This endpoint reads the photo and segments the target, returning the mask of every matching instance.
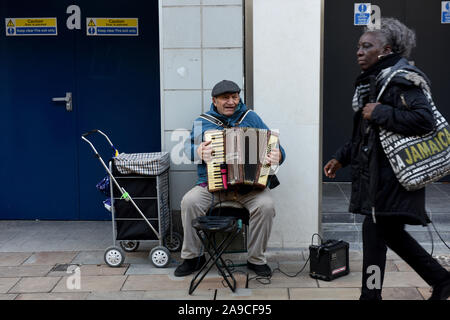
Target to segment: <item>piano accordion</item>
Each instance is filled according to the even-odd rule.
[[[271,166],[264,162],[267,154],[274,148],[278,148],[279,140],[278,133],[269,130],[252,128],[234,127],[221,130],[207,130],[204,134],[204,141],[211,141],[212,150],[212,160],[206,165],[208,184],[208,191],[213,192],[227,189],[230,187],[241,185],[249,185],[262,189],[266,187],[268,182]]]

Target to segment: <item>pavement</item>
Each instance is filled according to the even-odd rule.
[[[233,270],[237,283],[237,290],[232,293],[214,267],[191,296],[188,292],[192,276],[173,277],[174,270],[182,261],[179,253],[171,253],[170,264],[164,268],[155,268],[148,257],[152,248],[158,245],[158,241],[142,241],[136,252],[127,253],[123,264],[116,268],[109,267],[104,260],[105,250],[114,244],[111,221],[0,221],[0,300],[355,300],[359,299],[362,274],[362,262],[360,216],[347,213],[350,186],[344,183],[336,184],[324,183],[322,227],[327,239],[335,238],[347,240],[350,244],[349,260],[350,274],[328,282],[311,278],[309,274],[309,266],[306,262],[309,252],[307,248],[289,249],[269,248],[266,254],[270,267],[275,271],[270,279],[256,279],[254,273],[245,268],[246,253],[227,254],[223,256],[237,266]],[[431,294],[430,287],[396,254],[388,250],[383,293],[383,300],[427,300]],[[440,233],[449,244],[450,232],[450,183],[437,183],[427,187],[427,208]],[[427,228],[417,229],[413,227],[409,231],[446,268],[450,271],[450,250],[433,234],[434,242],[430,244],[430,237]]]
[[[181,261],[179,253],[172,253],[170,264],[164,268],[157,268],[152,265],[148,257],[150,250],[159,243],[152,241],[143,241],[136,252],[126,253],[126,258],[122,267],[114,268],[105,265],[104,258],[105,249],[112,245],[111,222],[12,221],[0,221],[0,300],[142,300],[146,299],[175,300],[357,300],[360,294],[362,259],[362,251],[350,250],[350,274],[329,282],[314,279],[309,276],[309,264],[296,277],[290,277],[276,270],[270,280],[254,278],[255,274],[244,267],[235,267],[234,272],[237,282],[237,290],[233,293],[214,269],[206,277],[192,295],[187,294],[192,275],[178,278],[173,276],[174,269]],[[389,250],[383,293],[384,300],[425,300],[431,295],[430,287],[404,262]],[[297,274],[305,264],[308,254],[305,248],[296,250],[283,250],[269,249],[267,253],[269,265],[274,269],[278,268],[291,276]],[[235,264],[244,263],[246,259],[246,253],[234,253],[223,256]],[[450,256],[448,252],[435,253],[440,262],[450,271]]]

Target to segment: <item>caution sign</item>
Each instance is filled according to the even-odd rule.
[[[88,36],[139,36],[138,22],[138,18],[86,18],[86,31]]]
[[[5,18],[5,26],[6,36],[47,36],[51,35],[56,36],[57,34],[57,17],[52,17],[50,18]]]

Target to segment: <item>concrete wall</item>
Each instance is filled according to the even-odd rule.
[[[270,247],[296,248],[300,246],[305,247],[310,244],[312,234],[319,231],[321,183],[321,129],[320,125],[321,113],[321,33],[322,5],[320,0],[253,0],[253,52],[254,84],[254,110],[262,117],[269,127],[280,130],[280,140],[287,153],[287,158],[277,174],[282,184],[272,192],[276,200],[277,214],[269,244]]]
[[[179,163],[180,146],[188,135],[194,119],[203,112],[209,110],[211,102],[211,91],[214,84],[221,80],[226,79],[232,80],[242,87],[243,83],[243,13],[242,0],[160,0],[161,55],[162,121],[163,134],[162,141],[163,150],[172,152],[172,158],[170,180],[171,185],[170,189],[171,207],[175,211],[180,209],[180,204],[182,197],[194,184],[196,180],[196,167],[192,164]]]

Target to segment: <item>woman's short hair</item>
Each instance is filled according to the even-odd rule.
[[[403,57],[408,58],[412,50],[416,45],[416,37],[415,32],[398,20],[394,18],[386,18],[382,17],[380,23],[380,28],[371,28],[365,27],[364,32],[374,32],[383,43],[383,45],[389,44],[391,47],[393,52],[397,53]]]

